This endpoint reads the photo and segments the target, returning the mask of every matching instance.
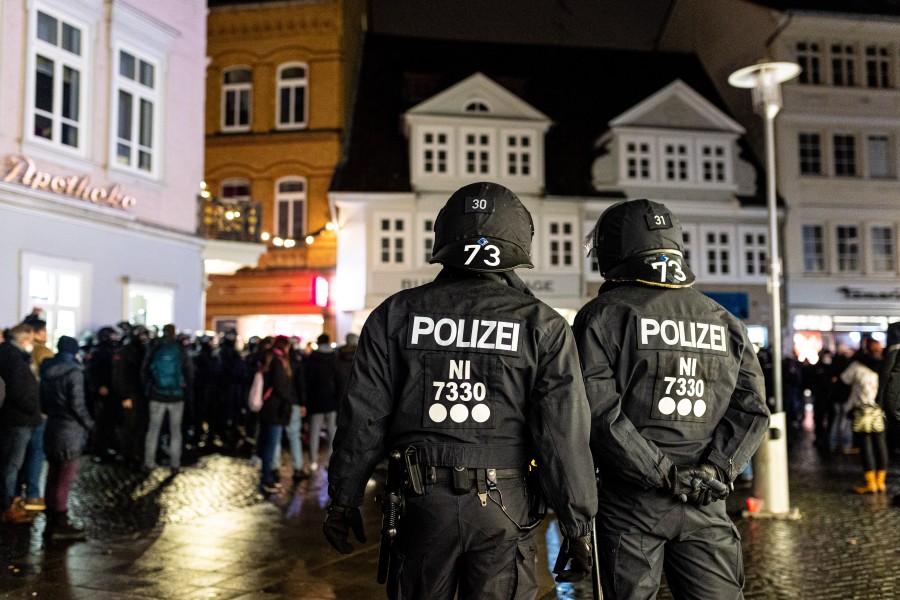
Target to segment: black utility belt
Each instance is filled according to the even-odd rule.
[[[526,469],[521,468],[505,469],[484,469],[468,468],[446,467],[429,467],[425,466],[423,470],[424,479],[426,484],[432,484],[458,482],[462,480],[467,481],[470,485],[480,478],[490,477],[488,471],[495,473],[494,480],[515,479],[524,479],[527,473]]]

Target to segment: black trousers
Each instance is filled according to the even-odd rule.
[[[599,556],[604,600],[639,600],[656,598],[663,571],[674,597],[678,600],[734,600],[743,598],[742,590],[744,579],[740,535],[727,515],[724,501],[717,501],[705,507],[682,503],[656,491],[623,486],[618,489],[601,488],[597,524]]]
[[[522,532],[504,513],[497,502],[502,502],[511,518],[523,525],[529,523],[527,489],[522,479],[498,480],[499,491],[491,492],[487,504],[483,507],[474,486],[467,494],[456,495],[448,482],[429,485],[424,496],[407,498],[392,556],[392,573],[388,583],[388,597],[394,600],[453,600],[534,599],[537,593],[536,572],[536,545],[533,532]]]
[[[880,432],[862,433],[857,433],[861,452],[864,471],[887,470],[888,453],[885,432]]]

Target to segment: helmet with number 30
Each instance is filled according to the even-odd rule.
[[[638,281],[646,284],[667,287],[685,287],[694,283],[695,277],[685,261],[682,229],[677,220],[665,205],[645,199],[636,199],[617,203],[605,210],[594,228],[585,240],[586,255],[595,254],[601,274],[608,281]]]
[[[502,185],[488,182],[479,182],[462,187],[453,194],[439,213],[434,224],[435,237],[431,262],[479,272],[501,272],[523,267],[534,268],[529,256],[534,230],[531,215],[514,193]]]

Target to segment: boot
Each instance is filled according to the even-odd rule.
[[[876,475],[875,471],[867,471],[863,474],[866,481],[866,486],[857,487],[854,491],[858,494],[867,494],[871,493],[873,494],[878,492],[878,488],[876,482]]]
[[[886,493],[886,470],[877,470],[876,473],[876,484],[878,492],[882,493]]]
[[[30,524],[34,519],[34,515],[25,510],[22,499],[18,497],[13,500],[13,501],[9,507],[0,516],[0,522],[14,524]]]
[[[53,540],[76,541],[86,540],[86,536],[84,527],[74,522],[69,520],[66,512],[58,512],[49,520],[46,530],[48,536]]]

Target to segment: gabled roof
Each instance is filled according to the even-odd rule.
[[[711,107],[727,116],[728,110],[696,57],[688,54],[611,50],[607,49],[463,42],[368,34],[365,43],[351,121],[344,144],[343,156],[332,181],[332,191],[363,192],[411,192],[407,141],[403,129],[403,114],[480,73],[554,122],[545,136],[545,190],[548,195],[573,196],[600,196],[591,186],[591,164],[604,149],[595,147],[595,141],[609,129],[609,123],[678,80],[686,87],[676,86],[669,93],[682,94],[687,86],[704,99],[704,111]],[[744,148],[745,157],[756,164],[749,149]]]
[[[694,129],[743,134],[746,130],[718,108],[679,79],[670,84],[625,112],[613,118],[610,122],[610,127],[645,127]],[[678,122],[672,123],[672,114],[681,113]]]
[[[406,115],[466,115],[465,107],[468,102],[479,99],[490,107],[490,112],[485,114],[485,117],[548,122],[548,117],[530,106],[521,99],[479,72],[463,80],[442,92],[408,110]]]

